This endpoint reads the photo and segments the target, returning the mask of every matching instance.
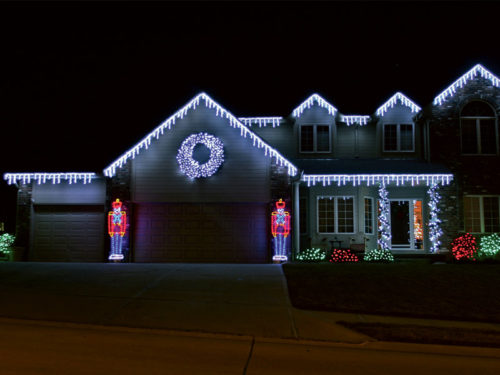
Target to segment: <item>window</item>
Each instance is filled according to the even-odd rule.
[[[462,109],[461,116],[461,148],[463,154],[486,154],[493,155],[497,154],[497,140],[496,117],[494,111],[487,103],[479,101],[474,101],[469,103]]]
[[[326,125],[301,125],[300,128],[300,152],[330,152],[330,126]]]
[[[414,128],[413,124],[384,124],[383,131],[383,137],[384,143],[383,147],[384,151],[389,152],[414,152]]]
[[[372,234],[374,233],[373,229],[373,216],[374,218],[373,211],[373,198],[366,198],[365,196],[364,201],[364,233],[367,234]]]
[[[464,198],[464,217],[465,231],[473,233],[485,233],[500,232],[500,202],[498,196],[468,196]]]
[[[317,202],[318,228],[318,233],[354,233],[354,197],[319,196]]]

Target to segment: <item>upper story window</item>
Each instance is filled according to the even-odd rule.
[[[383,148],[384,152],[414,152],[414,124],[383,124]]]
[[[300,125],[300,152],[306,153],[309,152],[324,152],[326,153],[331,152],[331,146],[330,142],[331,138],[330,133],[330,125]]]
[[[481,101],[472,101],[462,109],[460,118],[461,122],[461,142],[462,154],[480,154],[493,155],[497,154],[497,133],[496,118],[494,110],[486,103]]]

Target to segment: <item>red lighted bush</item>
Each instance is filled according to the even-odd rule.
[[[452,241],[451,245],[451,249],[453,256],[456,260],[469,260],[476,261],[477,252],[476,239],[471,234],[467,233],[466,234],[456,238]]]
[[[345,249],[334,249],[331,257],[329,261],[333,263],[346,262],[357,262],[359,261],[358,257],[354,254],[349,251],[351,250]]]

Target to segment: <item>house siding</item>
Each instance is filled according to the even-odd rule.
[[[200,106],[195,111],[191,111],[162,136],[152,142],[147,151],[139,154],[132,162],[132,198],[135,202],[267,202],[270,198],[270,169],[271,159],[264,155],[264,150],[253,146],[251,138],[243,138],[240,134],[240,130],[230,127],[227,120],[216,116],[215,109],[210,109]],[[179,148],[184,139],[190,135],[201,132],[206,132],[219,138],[224,144],[225,161],[216,173],[209,178],[190,179],[180,172],[176,157]]]

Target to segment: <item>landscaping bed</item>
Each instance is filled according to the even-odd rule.
[[[295,308],[314,310],[374,314],[409,317],[491,322],[500,323],[500,300],[498,296],[498,286],[500,282],[500,264],[436,264],[423,260],[410,260],[391,263],[289,263],[282,265],[286,277],[291,301]]]
[[[472,346],[491,347],[500,348],[500,331],[461,328],[425,326],[418,325],[402,324],[370,323],[338,322],[339,324],[374,338],[381,341],[387,341],[406,342],[430,344],[459,345]]]

